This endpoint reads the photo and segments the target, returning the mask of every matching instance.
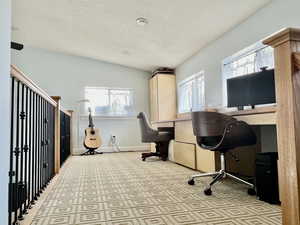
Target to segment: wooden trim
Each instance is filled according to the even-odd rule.
[[[56,102],[42,89],[29,78],[20,70],[15,66],[13,65],[11,65],[11,76],[15,78],[23,83],[31,89],[38,94],[47,101],[55,107],[57,106]]]
[[[67,111],[70,115],[70,152],[71,156],[72,156],[74,152],[73,149],[74,145],[73,147],[73,140],[76,140],[74,139],[73,128],[74,119],[73,115],[74,111],[73,110],[69,110]]]
[[[66,113],[68,115],[71,117],[73,116],[74,110],[67,110]]]
[[[277,106],[268,106],[264,107],[260,107],[253,109],[244,110],[236,111],[225,111],[224,113],[231,116],[249,115],[257,114],[274,113],[276,112],[277,108]],[[222,112],[221,110],[220,112]]]
[[[59,172],[60,168],[60,136],[61,138],[60,131],[60,120],[61,102],[61,97],[57,96],[53,96],[52,98],[54,99],[57,105],[57,106],[55,109],[55,153],[54,166],[55,166],[54,170],[56,174]]]
[[[300,71],[300,53],[293,53],[293,63],[296,71]]]
[[[233,112],[233,109],[228,108],[224,108],[219,110],[214,110],[210,109],[206,111],[214,111],[226,114],[232,116],[244,116],[248,115],[265,114],[276,113],[277,109],[277,106],[275,105],[273,106],[259,107],[254,109],[244,110],[237,111],[235,108]],[[151,123],[156,124],[160,123],[173,122],[187,121],[191,120],[191,113],[182,113],[184,114],[179,114],[177,115],[177,119],[171,120],[152,121]]]
[[[263,44],[268,45],[274,47],[278,46],[286,42],[291,41],[300,41],[300,29],[296,28],[285,28],[271,35],[264,40],[263,39]]]
[[[72,116],[72,112],[74,111],[70,110],[66,110],[62,107],[61,106],[61,111],[67,115],[71,117]]]
[[[176,76],[176,74],[174,73],[157,73],[153,75],[149,78],[149,80],[155,77],[155,76],[162,75],[167,75]]]
[[[262,113],[243,115],[234,115],[233,117],[238,120],[241,121],[243,121],[249,124],[250,125],[276,125],[276,112],[273,112],[269,113]]]
[[[51,96],[51,98],[55,101],[61,100],[61,97],[59,96]]]
[[[178,113],[177,115],[177,119],[191,119],[191,113],[189,112],[185,113]]]
[[[275,61],[275,77],[277,108],[277,139],[279,160],[280,176],[279,180],[282,213],[282,225],[300,225],[300,155],[299,151],[300,147],[300,92],[300,71],[294,69],[295,65],[293,54],[298,56],[299,53],[295,54],[295,52],[300,52],[300,30],[289,28],[267,39],[264,43],[275,47],[274,51]]]

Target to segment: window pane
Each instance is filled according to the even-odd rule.
[[[199,110],[203,109],[204,105],[204,75],[201,71],[201,73],[194,75],[187,79],[181,82],[178,87],[178,109],[179,113],[183,113],[193,111]]]
[[[103,88],[85,88],[85,97],[90,100],[91,107],[96,115],[105,116],[128,116],[134,114],[133,97],[133,89]]]

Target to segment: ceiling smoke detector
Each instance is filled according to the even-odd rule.
[[[148,24],[148,20],[146,18],[140,17],[141,18],[137,18],[136,21],[137,25],[142,26],[144,26]]]

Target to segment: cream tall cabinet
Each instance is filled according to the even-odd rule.
[[[169,74],[157,74],[151,78],[149,82],[150,90],[150,113],[151,121],[173,120],[176,119],[177,106],[176,99],[176,79],[175,75]]]

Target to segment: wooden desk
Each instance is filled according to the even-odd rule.
[[[276,110],[277,106],[275,105],[273,106],[260,107],[253,109],[237,111],[236,110],[232,111],[227,109],[223,110],[218,111],[222,113],[224,113],[228,115],[230,115],[239,120],[244,121],[251,125],[276,125]]]
[[[271,105],[273,106],[258,107],[254,109],[249,109],[237,111],[235,108],[224,108],[217,110],[209,109],[208,111],[212,110],[215,111],[226,114],[238,119],[246,122],[249,121],[249,124],[254,125],[275,125],[276,123],[276,116],[277,106],[275,105]],[[182,121],[187,121],[191,120],[191,113],[186,113],[182,114],[178,114],[176,119],[170,120],[166,120],[154,121],[150,122],[153,124],[168,124],[168,126],[174,126],[174,123]]]
[[[183,165],[190,168],[204,172],[210,172],[219,169],[220,165],[219,158],[219,153],[205,150],[197,145],[196,138],[193,133],[191,114],[187,113],[188,114],[178,115],[179,118],[173,120],[155,121],[152,122],[153,127],[175,127],[175,139],[172,151],[174,156],[174,161],[179,164]],[[261,107],[254,109],[238,111],[226,108],[217,111],[223,113],[230,115],[239,120],[244,121],[251,125],[276,125],[276,106],[269,106],[267,107]],[[255,128],[258,138],[258,142],[256,146],[245,147],[231,151],[241,160],[238,164],[230,157],[226,157],[227,168],[230,172],[237,173],[248,176],[254,175],[254,167],[251,163],[247,163],[249,160],[254,162],[256,153],[261,151],[260,134],[260,129]],[[152,151],[155,151],[154,145],[152,145]]]

